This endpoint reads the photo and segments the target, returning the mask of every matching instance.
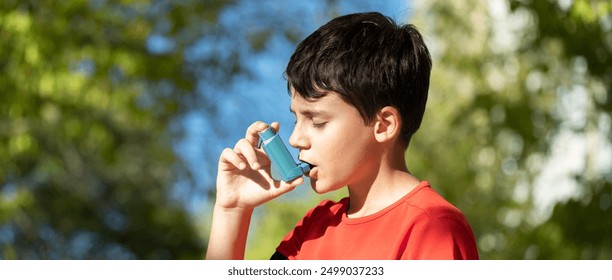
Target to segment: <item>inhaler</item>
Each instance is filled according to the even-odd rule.
[[[280,174],[282,181],[287,182],[306,174],[310,171],[310,165],[304,162],[296,163],[283,142],[281,138],[273,128],[270,126],[259,133],[261,146],[270,160],[274,169]]]

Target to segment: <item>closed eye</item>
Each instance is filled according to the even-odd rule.
[[[312,124],[314,128],[323,128],[327,123],[328,122],[315,123],[314,121]]]

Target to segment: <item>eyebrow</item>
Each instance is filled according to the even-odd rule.
[[[303,110],[298,112],[301,114],[307,117],[313,117],[322,115],[326,115],[326,113],[325,111],[317,110]],[[289,111],[295,115],[296,115],[296,112],[290,107],[289,106]]]

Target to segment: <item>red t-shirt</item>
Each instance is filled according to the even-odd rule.
[[[478,259],[478,254],[473,233],[465,217],[461,212],[432,189],[427,181],[423,181],[415,189],[393,204],[374,214],[358,218],[348,218],[346,214],[349,200],[344,198],[337,202],[326,200],[308,212],[292,231],[288,233],[277,248],[277,252],[290,259]]]

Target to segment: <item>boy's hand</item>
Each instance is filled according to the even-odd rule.
[[[258,121],[248,127],[245,138],[239,140],[233,149],[227,148],[222,152],[219,161],[217,180],[217,194],[216,207],[221,207],[226,209],[251,210],[257,206],[292,190],[297,186],[302,183],[304,179],[300,177],[290,182],[275,181],[271,176],[270,169],[270,161],[262,149],[258,148],[259,137],[258,133],[266,129],[268,125],[262,122]],[[279,124],[277,122],[270,124],[277,132],[279,129]]]

